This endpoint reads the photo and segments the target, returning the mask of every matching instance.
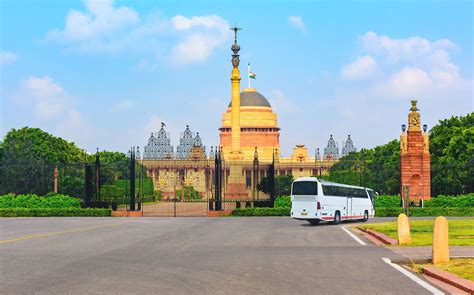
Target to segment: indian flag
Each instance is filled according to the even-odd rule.
[[[256,74],[251,72],[250,69],[248,72],[249,78],[254,79],[256,79]]]

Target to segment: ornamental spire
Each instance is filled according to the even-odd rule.
[[[240,60],[239,59],[239,55],[238,53],[240,49],[240,45],[237,42],[237,32],[242,29],[234,25],[234,27],[230,28],[230,30],[234,31],[234,43],[231,47],[231,49],[233,52],[232,59],[232,63],[234,68],[238,68]]]

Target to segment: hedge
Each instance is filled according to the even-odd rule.
[[[0,208],[0,217],[77,217],[75,216],[84,217],[106,217],[111,216],[111,209],[86,208],[88,209],[82,208]]]
[[[417,217],[430,216],[474,216],[474,208],[454,208],[436,207],[426,208],[414,207],[410,207],[408,210],[409,216]],[[402,208],[376,208],[376,217],[395,217],[404,212]]]
[[[290,214],[291,208],[244,208],[240,209],[236,209],[232,211],[232,215],[235,216],[289,216]]]
[[[65,195],[51,193],[43,197],[33,194],[17,195],[9,194],[0,196],[0,208],[80,208],[81,204],[79,199]]]
[[[385,208],[390,207],[401,207],[401,200],[399,196],[382,195],[384,196],[375,197],[375,206],[376,208],[383,207]]]
[[[274,207],[279,208],[290,208],[291,206],[291,197],[289,196],[279,196],[281,197],[277,197],[274,202]]]
[[[409,216],[417,217],[428,216],[474,216],[474,208],[423,208],[416,207],[412,208],[409,208]],[[242,209],[237,209],[233,210],[232,215],[235,216],[290,216],[291,208],[244,208]],[[402,208],[387,207],[385,208],[376,208],[376,217],[397,217],[399,214],[404,212]]]
[[[424,207],[446,207],[455,208],[453,207],[462,208],[467,208],[469,207],[474,208],[474,193],[471,193],[466,195],[452,196],[447,196],[441,195],[437,197],[433,198],[432,198],[424,203]]]

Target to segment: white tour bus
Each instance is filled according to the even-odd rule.
[[[291,194],[292,207],[291,210],[291,217],[300,220],[305,220],[314,225],[322,221],[330,221],[334,224],[338,224],[342,220],[350,220],[361,219],[365,221],[374,216],[374,190],[362,187],[347,185],[320,180],[314,177],[303,177],[295,180],[292,185]]]

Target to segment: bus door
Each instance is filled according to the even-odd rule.
[[[350,218],[351,215],[352,217],[352,197],[347,197],[346,200],[347,200],[346,203],[346,219]]]

